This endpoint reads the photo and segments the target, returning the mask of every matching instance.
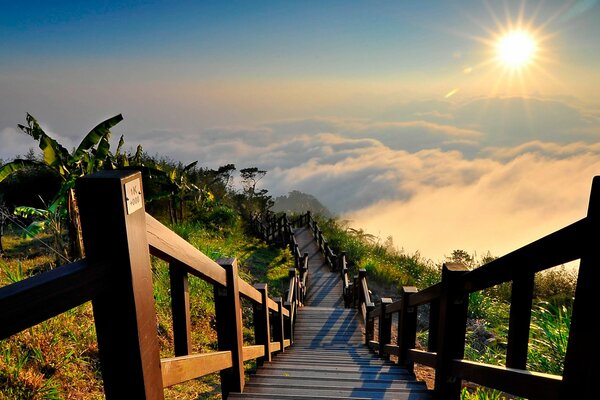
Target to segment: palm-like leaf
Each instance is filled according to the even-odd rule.
[[[110,129],[122,120],[123,120],[121,113],[102,122],[95,127],[87,134],[73,154],[72,159],[75,163],[80,159],[82,155],[88,151],[94,146],[99,143],[102,139],[106,137],[110,138]]]
[[[66,173],[66,164],[69,158],[69,154],[67,150],[55,140],[47,135],[40,126],[35,118],[28,113],[26,118],[27,126],[19,124],[18,127],[25,133],[31,136],[35,139],[39,141],[39,148],[43,151],[45,163],[57,169],[62,176]]]
[[[28,167],[35,167],[37,168],[42,167],[46,167],[46,164],[37,161],[29,160],[17,159],[13,161],[3,165],[0,168],[0,182],[7,178],[11,174]]]

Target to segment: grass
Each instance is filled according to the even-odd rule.
[[[408,255],[395,247],[391,237],[383,241],[360,230],[349,228],[346,222],[333,219],[317,221],[325,237],[335,252],[345,251],[350,265],[351,273],[356,274],[358,270],[364,268],[367,272],[369,279],[374,280],[379,284],[398,288],[408,285],[413,285],[423,289],[439,281],[440,277],[440,269],[430,261],[422,258],[418,252],[412,255]]]
[[[87,303],[28,329],[0,342],[0,400],[30,399],[41,400],[68,399],[104,399],[91,303]],[[215,230],[200,223],[187,223],[171,227],[175,231],[211,258],[238,257],[239,275],[250,283],[267,282],[271,296],[280,296],[284,293],[289,268],[294,264],[290,251],[268,246],[264,243],[245,234],[241,222],[237,221],[226,229]],[[4,286],[53,268],[55,258],[46,253],[46,248],[38,242],[12,235],[2,237],[6,258],[0,258],[0,286]],[[189,281],[192,328],[192,346],[194,352],[207,352],[217,349],[216,341],[213,293],[213,286],[191,275]],[[162,357],[174,356],[170,302],[168,264],[152,257],[154,298],[158,320],[158,331]],[[212,374],[165,390],[165,398],[170,399],[221,399],[219,374]],[[253,334],[250,328],[252,315],[250,305],[244,301],[245,343],[253,342]],[[246,363],[246,369],[252,369],[255,363]]]

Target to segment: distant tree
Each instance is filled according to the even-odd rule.
[[[274,204],[271,196],[267,194],[268,190],[265,189],[257,190],[257,183],[266,175],[267,171],[259,169],[255,167],[241,169],[240,173],[242,181],[243,193],[238,196],[238,207],[240,212],[244,218],[249,219],[256,215],[266,212]]]
[[[300,213],[304,213],[309,210],[313,215],[317,215],[322,217],[328,219],[333,217],[332,213],[315,197],[309,194],[303,193],[297,190],[289,192],[287,196],[279,196],[275,198],[273,208],[272,206],[271,211],[276,212]]]

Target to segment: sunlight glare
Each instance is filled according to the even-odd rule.
[[[496,47],[497,56],[501,63],[506,66],[512,68],[520,68],[525,66],[531,62],[535,55],[536,47],[536,43],[533,37],[528,33],[524,31],[513,31],[506,34],[498,40]]]

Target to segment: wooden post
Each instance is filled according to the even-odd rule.
[[[273,341],[279,341],[281,346],[280,352],[284,352],[284,342],[285,338],[283,308],[283,302],[281,297],[272,299],[278,304],[278,310],[276,318],[274,322],[273,335]]]
[[[526,369],[529,335],[534,283],[534,274],[531,273],[516,279],[512,282],[510,314],[506,360],[506,367],[511,368]]]
[[[308,210],[306,213],[306,224],[304,225],[310,226],[311,214],[310,210],[309,212]]]
[[[403,366],[411,372],[414,372],[414,363],[408,360],[408,350],[414,348],[416,343],[417,312],[416,307],[409,307],[409,299],[410,295],[417,292],[416,288],[412,286],[404,286],[402,289],[402,298],[401,309],[398,320],[398,338],[399,354],[398,361],[399,365]]]
[[[175,356],[184,356],[192,353],[191,338],[191,330],[190,309],[188,283],[188,274],[180,264],[173,262],[169,266],[173,328]]]
[[[386,355],[384,347],[391,342],[392,318],[392,314],[386,314],[386,306],[393,303],[392,298],[381,298],[380,308],[379,327],[379,335],[378,339],[379,345],[379,356],[383,358],[389,359],[389,355]]]
[[[257,345],[264,345],[265,356],[257,358],[257,363],[259,366],[265,362],[271,362],[270,341],[270,328],[268,303],[268,291],[266,283],[258,283],[253,286],[261,293],[261,303],[253,303],[255,341]]]
[[[583,239],[584,250],[580,262],[577,284],[571,320],[571,325],[567,350],[561,390],[561,399],[571,399],[576,392],[578,398],[593,398],[597,397],[600,374],[600,365],[597,361],[600,357],[600,345],[598,341],[600,334],[600,328],[595,317],[597,313],[598,295],[597,285],[600,280],[600,256],[598,236],[600,229],[600,177],[596,176],[593,181],[587,218],[588,231]]]
[[[439,321],[440,307],[440,303],[439,299],[432,301],[429,305],[429,323],[428,332],[429,330],[427,348],[429,352],[437,352],[438,334]]]
[[[293,250],[295,263],[295,267],[298,268],[300,267],[300,259],[299,254],[300,256],[299,246],[296,242],[295,240],[294,243],[294,248]]]
[[[218,339],[218,347],[219,351],[231,351],[233,366],[220,372],[221,380],[221,387],[223,398],[227,398],[228,394],[232,392],[242,392],[244,387],[243,345],[241,311],[238,283],[238,275],[237,260],[234,258],[217,259],[217,263],[225,269],[227,280],[227,287],[222,287],[216,284],[214,291],[216,324],[216,328]]]
[[[434,395],[436,399],[445,400],[456,400],[460,399],[461,380],[451,375],[452,360],[464,358],[464,343],[468,305],[468,294],[461,291],[460,286],[460,277],[469,270],[462,264],[449,264],[443,264],[442,275],[442,293],[440,299],[438,336]]]
[[[123,388],[127,388],[127,397],[139,399],[164,399],[157,332],[157,323],[152,286],[152,274],[146,234],[146,224],[141,173],[128,171],[103,171],[78,179],[76,189],[83,230],[83,236],[87,259],[90,264],[107,263],[111,265],[111,286],[92,301],[105,394],[108,399],[123,399]]]
[[[353,293],[352,297],[353,307],[355,308],[359,307],[359,290],[358,285],[359,287],[358,275],[354,275],[353,280]]]

